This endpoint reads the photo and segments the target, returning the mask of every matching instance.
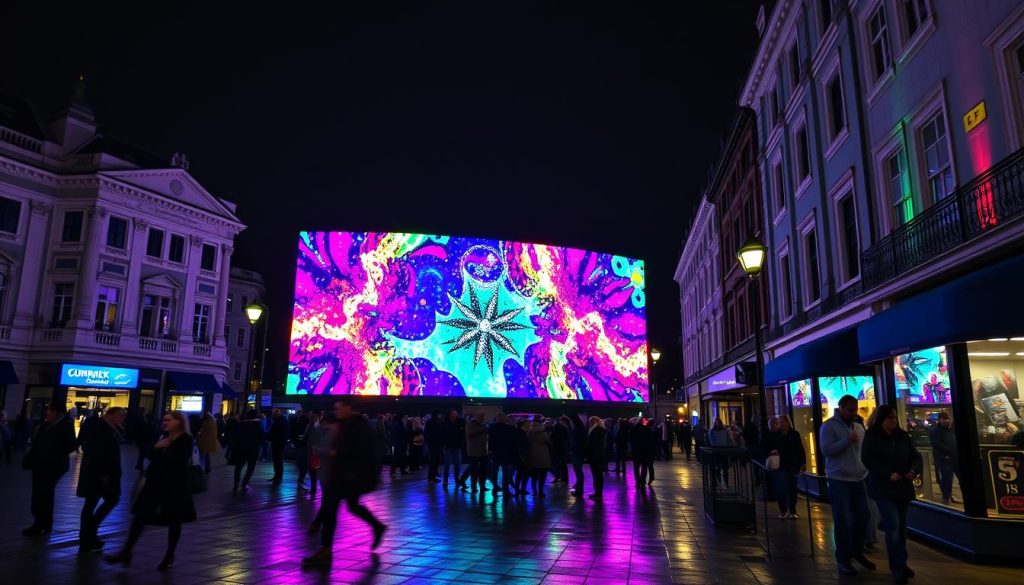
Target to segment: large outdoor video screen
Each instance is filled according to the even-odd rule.
[[[347,232],[300,232],[287,390],[291,394],[519,398],[640,402],[648,400],[648,372],[643,261],[620,256],[562,247],[487,239],[399,233]]]

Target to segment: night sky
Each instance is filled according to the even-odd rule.
[[[197,8],[181,2],[157,12],[147,3],[62,3],[33,0],[0,4],[0,52],[5,55],[0,87],[31,99],[45,117],[68,103],[77,74],[87,75],[87,95],[103,131],[167,157],[176,150],[187,154],[193,175],[213,194],[235,201],[247,229],[237,240],[233,264],[260,271],[267,280],[272,320],[270,368],[284,372],[298,230],[308,228],[395,231],[474,235],[577,246],[646,259],[650,342],[665,354],[658,371],[661,383],[680,376],[678,289],[672,278],[689,219],[735,112],[736,98],[756,48],[756,1],[621,3],[616,6],[510,3],[502,11],[490,3],[367,3],[327,9],[319,3],[278,3],[272,11],[208,2]]]

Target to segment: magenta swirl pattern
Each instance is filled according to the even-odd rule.
[[[287,386],[288,394],[519,398],[642,402],[649,399],[643,262],[625,257],[571,248],[488,239],[400,233],[348,232],[304,232],[300,234]]]

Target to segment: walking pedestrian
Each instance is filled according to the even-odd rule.
[[[862,450],[862,460],[868,471],[868,491],[878,506],[885,538],[890,570],[897,583],[908,583],[908,579],[916,574],[907,565],[907,514],[910,502],[917,498],[913,481],[923,470],[923,459],[909,434],[900,428],[897,412],[892,405],[886,404],[878,407],[874,421],[864,438]]]
[[[9,423],[6,411],[0,409],[0,457],[6,464],[10,464],[14,448],[14,433]]]
[[[242,466],[246,467],[244,478],[241,482],[242,491],[248,491],[248,486],[256,466],[261,447],[264,442],[264,435],[262,421],[255,409],[250,409],[243,416],[243,420],[239,423],[232,449],[232,459],[231,464],[235,466],[233,492],[238,492],[242,470]]]
[[[864,556],[864,520],[869,514],[864,480],[869,473],[863,462],[861,452],[866,429],[856,419],[858,410],[857,399],[850,395],[844,395],[840,400],[833,416],[822,425],[819,435],[819,443],[825,458],[827,483],[833,519],[837,564],[840,574],[850,576],[858,574],[850,562],[854,560],[869,570],[875,569],[875,564]]]
[[[547,472],[551,467],[551,460],[549,448],[550,438],[542,422],[535,421],[530,429],[528,436],[530,446],[529,459],[532,488],[536,497],[545,498],[546,494],[544,490]]]
[[[51,402],[46,408],[43,422],[35,431],[29,450],[24,456],[22,466],[32,471],[31,509],[34,520],[33,525],[21,532],[24,536],[37,537],[51,532],[53,525],[55,488],[60,478],[69,470],[69,456],[77,447],[73,423],[67,416],[63,405]]]
[[[630,439],[632,431],[632,427],[627,419],[619,418],[617,426],[617,430],[614,435],[615,451],[615,473],[625,475],[627,468],[628,455]]]
[[[422,463],[425,440],[422,421],[418,416],[410,418],[409,439],[409,452],[408,469],[412,472],[419,470]]]
[[[238,430],[239,424],[239,418],[235,413],[231,413],[224,422],[224,429],[222,437],[222,443],[224,450],[225,461],[232,462],[232,449]]]
[[[531,427],[531,422],[527,419],[523,419],[518,422],[515,434],[515,444],[517,459],[517,464],[515,485],[517,496],[521,496],[530,495],[529,484],[531,477],[531,444],[529,436],[529,431]]]
[[[589,420],[587,447],[588,456],[594,489],[594,493],[588,496],[592,499],[600,501],[603,497],[603,489],[604,473],[607,468],[607,463],[605,459],[607,452],[606,446],[607,438],[607,431],[603,420],[593,415]]]
[[[168,525],[168,542],[165,554],[156,570],[165,571],[174,564],[176,547],[181,537],[182,524],[196,520],[196,513],[191,494],[188,489],[187,476],[193,452],[194,442],[189,430],[188,420],[179,410],[164,414],[162,425],[165,434],[155,445],[149,455],[150,462],[135,504],[132,508],[133,518],[124,548],[118,553],[105,559],[108,563],[130,565],[134,546],[143,531],[145,525]]]
[[[454,409],[449,411],[447,419],[441,424],[441,441],[444,451],[444,464],[442,480],[442,486],[448,487],[449,468],[455,467],[452,476],[453,480],[457,482],[460,475],[462,455],[462,440],[460,437],[462,434],[458,424],[458,412]]]
[[[484,423],[485,417],[484,412],[477,412],[475,416],[467,420],[466,431],[466,453],[469,465],[471,493],[475,493],[479,490],[486,491],[486,475],[485,465],[487,454],[488,429]]]
[[[797,509],[797,475],[806,470],[806,456],[802,441],[798,433],[792,427],[792,422],[788,415],[779,415],[779,430],[769,433],[764,441],[763,450],[770,456],[776,455],[780,458],[778,468],[770,471],[775,483],[775,491],[779,512],[779,518],[798,518]]]
[[[510,495],[512,488],[512,477],[514,473],[516,457],[515,448],[515,430],[508,422],[508,417],[503,413],[499,413],[489,430],[489,445],[493,460],[495,470],[492,478],[495,488],[495,494]],[[499,469],[502,475],[500,484],[496,481]]]
[[[334,459],[330,455],[333,449],[338,431],[338,421],[335,416],[333,410],[324,412],[321,421],[321,430],[317,442],[312,445],[312,451],[311,460],[318,462],[317,477],[321,487],[322,497],[316,516],[309,526],[309,532],[317,532],[322,528],[328,491],[331,485]],[[381,470],[377,469],[375,474],[379,477]],[[376,434],[373,441],[377,443]]]
[[[274,486],[280,485],[283,480],[283,451],[288,440],[288,422],[282,415],[280,409],[276,408],[272,410],[272,417],[268,437],[270,443],[274,474],[268,481]]]
[[[428,470],[428,482],[435,483],[439,481],[438,477],[441,463],[444,451],[444,445],[442,431],[442,423],[440,411],[434,410],[426,424],[424,430],[424,437],[429,459]]]
[[[947,505],[961,502],[953,497],[952,492],[954,476],[959,479],[958,453],[956,436],[951,428],[952,422],[948,412],[942,412],[938,414],[937,422],[929,432],[929,437],[934,457],[934,465],[943,503]]]
[[[325,494],[321,546],[313,555],[302,559],[302,564],[330,564],[332,557],[332,546],[337,523],[337,514],[340,503],[344,500],[350,513],[368,523],[373,528],[373,541],[370,549],[377,550],[388,527],[359,502],[359,497],[373,490],[379,481],[378,464],[373,448],[375,439],[372,430],[364,418],[354,407],[352,400],[346,397],[334,402],[333,410],[338,422],[332,450],[328,456],[332,458],[332,478]]]
[[[577,414],[570,416],[571,430],[570,443],[571,455],[574,477],[574,483],[573,488],[570,493],[575,497],[582,497],[584,485],[584,475],[583,468],[589,447],[587,429]]]
[[[569,426],[571,424],[567,416],[562,415],[553,426],[550,434],[551,442],[551,452],[552,466],[554,479],[553,483],[564,484],[568,482],[568,466],[567,461],[570,429]]]
[[[407,467],[407,454],[409,446],[409,434],[406,426],[406,422],[401,415],[395,415],[388,426],[389,434],[393,449],[390,467],[390,475],[408,475],[409,471]]]
[[[698,419],[697,423],[692,430],[695,450],[698,462],[702,462],[702,449],[707,446],[707,442],[708,430],[702,419]]]
[[[322,468],[322,459],[318,450],[320,443],[325,432],[321,414],[317,412],[313,412],[309,418],[309,423],[304,433],[304,438],[306,457],[308,464],[308,471],[310,479],[310,499],[315,498],[320,472]]]
[[[305,480],[309,471],[309,467],[308,450],[306,444],[306,435],[310,422],[310,417],[303,411],[299,411],[294,420],[289,424],[290,434],[290,440],[294,449],[295,455],[295,462],[297,473],[297,490],[302,491],[308,490],[305,485]]]
[[[216,422],[212,415],[208,412],[204,412],[196,439],[201,457],[203,462],[204,469],[206,473],[211,473],[211,455],[219,450],[219,440]]]
[[[124,423],[126,415],[125,409],[120,407],[110,407],[101,419],[101,425],[93,429],[89,441],[83,451],[76,493],[78,497],[85,498],[80,523],[79,553],[101,550],[104,545],[98,538],[98,527],[117,504],[120,498],[120,486],[122,473],[119,443],[120,439],[120,428]],[[98,506],[100,499],[104,503]]]
[[[677,429],[677,440],[680,446],[681,452],[685,453],[687,461],[691,460],[691,456],[693,437],[693,431],[689,419],[684,419]]]

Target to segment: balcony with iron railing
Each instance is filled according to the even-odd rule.
[[[877,288],[912,270],[949,253],[957,247],[982,237],[1005,225],[1024,217],[1024,148],[1009,156],[895,230],[862,254],[864,291]]]
[[[172,359],[192,361],[198,358],[204,362],[220,362],[226,360],[226,348],[222,346],[215,346],[205,339],[199,340],[181,340],[170,337],[146,337],[123,331],[86,328],[75,328],[72,323],[62,327],[57,324],[48,324],[51,326],[17,330],[24,334],[26,341],[39,347],[54,350],[72,350],[85,349],[102,350],[158,359]],[[12,336],[12,327],[0,327],[0,341],[8,339]]]

